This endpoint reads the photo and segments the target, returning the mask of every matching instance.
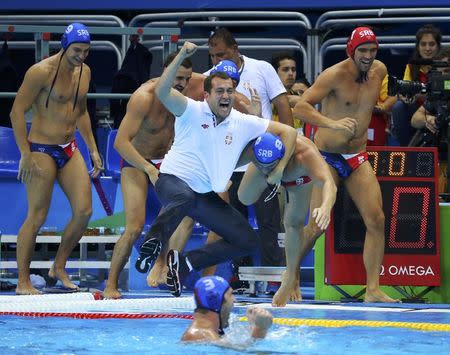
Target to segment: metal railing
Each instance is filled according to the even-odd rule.
[[[332,11],[326,12],[319,17],[314,27],[312,43],[314,60],[313,69],[314,67],[314,78],[320,73],[322,66],[322,61],[320,41],[320,35],[326,32],[327,36],[331,35],[333,30],[341,29],[345,27],[353,28],[357,25],[364,24],[370,25],[385,24],[409,24],[416,23],[421,24],[441,22],[450,22],[450,7],[443,8],[410,8],[374,9],[354,10]],[[400,44],[396,47],[409,48],[407,43]],[[411,43],[415,44],[415,36]],[[381,48],[386,47],[383,43]],[[335,49],[335,45],[331,45]]]
[[[87,98],[90,99],[104,99],[102,98],[111,99],[126,99],[130,98],[132,94],[128,93],[87,93]],[[14,98],[17,94],[17,92],[0,92],[0,98]]]
[[[97,41],[93,40],[95,41],[91,41],[91,50],[107,51],[111,51],[116,54],[117,62],[117,68],[119,69],[123,60],[122,53],[115,43],[108,41]],[[9,49],[17,49],[22,50],[29,49],[35,49],[35,41],[9,41],[8,44]],[[55,48],[59,48],[61,46],[60,41],[49,41],[49,49]]]
[[[117,35],[125,36],[132,35],[161,35],[161,41],[167,54],[175,50],[176,50],[176,43],[172,43],[172,36],[176,36],[180,34],[180,29],[176,28],[155,28],[111,27],[93,27],[95,26],[89,28],[90,34]],[[43,33],[55,33],[62,34],[66,27],[64,26],[54,26],[16,25],[12,23],[8,24],[0,24],[0,32],[17,33],[34,33],[35,35],[37,61],[49,55],[49,41],[43,37]],[[123,58],[126,52],[122,51]]]
[[[306,33],[312,28],[309,20],[304,14],[297,12],[275,11],[199,11],[197,12],[180,12],[149,14],[142,14],[135,17],[130,21],[129,26],[135,26],[141,23],[144,27],[159,26],[170,26],[195,30],[202,28],[209,28],[213,30],[219,26],[234,27],[239,29],[253,27],[285,28],[289,26],[302,30]],[[311,78],[313,72],[311,55],[312,53],[312,43],[309,36],[306,36],[306,48],[304,54],[307,65],[305,72],[308,78]],[[295,33],[291,38],[298,38],[300,33]],[[259,38],[254,38],[256,47]],[[272,47],[272,49],[277,49],[277,47]],[[250,42],[246,45],[252,45]],[[284,49],[287,47],[278,47]]]
[[[67,25],[73,22],[81,22],[86,25],[100,27],[104,26],[125,28],[126,27],[124,23],[119,17],[112,15],[44,15],[46,16],[38,15],[0,15],[0,24],[11,24],[13,23],[17,25]],[[121,48],[122,56],[124,58],[127,47],[127,41],[126,36],[122,36],[121,41]]]
[[[275,38],[245,38],[235,37],[236,40],[243,55],[246,51],[259,50],[266,50],[271,51],[275,50],[280,51],[280,50],[293,52],[297,52],[302,56],[303,72],[306,73],[308,69],[308,58],[306,49],[303,43],[293,39]],[[183,39],[179,39],[178,43],[181,45],[186,41],[187,41],[197,44],[199,51],[208,51],[207,38],[185,38]],[[195,69],[203,72],[211,68],[210,67],[207,54],[202,59],[195,62]],[[163,49],[155,40],[145,40],[141,43],[154,53]],[[152,64],[162,71],[162,63],[155,63]],[[151,70],[158,75],[157,70]],[[269,63],[272,58],[268,58]]]
[[[377,36],[377,38],[380,43],[380,49],[415,49],[415,36],[410,36],[406,35],[404,36]],[[346,48],[347,38],[342,37],[330,39],[324,42],[320,48],[318,59],[318,63],[317,70],[319,74],[323,69],[323,65],[324,59],[326,55],[329,51],[340,50],[345,50]],[[442,40],[441,44],[444,48],[444,46],[450,45],[450,36],[442,36]]]

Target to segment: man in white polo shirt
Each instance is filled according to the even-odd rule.
[[[219,61],[225,59],[235,62],[239,69],[240,81],[237,90],[250,98],[253,89],[260,95],[262,110],[262,117],[272,121],[272,105],[276,108],[280,122],[288,125],[293,126],[293,118],[285,88],[273,66],[268,62],[251,58],[241,54],[236,40],[231,32],[226,28],[221,27],[215,30],[208,40],[209,54],[213,66]],[[261,239],[261,266],[284,266],[284,250],[278,245],[278,233],[281,232],[280,211],[278,199],[268,200],[264,197],[270,194],[272,189],[268,187],[254,205],[258,228],[257,232]],[[237,196],[237,191],[246,168],[244,167],[236,170],[231,179],[233,183],[228,193],[230,203],[242,213],[247,216],[247,207],[241,204]],[[246,264],[246,260],[235,260],[236,264]],[[268,289],[269,293],[276,290]]]
[[[147,272],[154,262],[161,250],[182,218],[187,215],[198,221],[220,235],[223,239],[188,252],[183,256],[172,249],[168,254],[168,268],[167,283],[174,296],[180,296],[182,279],[193,269],[199,270],[205,267],[218,264],[236,257],[247,255],[257,249],[259,244],[256,234],[243,216],[218,196],[217,192],[224,192],[235,167],[250,162],[249,158],[241,157],[242,152],[249,142],[266,131],[279,135],[286,147],[286,154],[267,178],[268,184],[276,184],[280,183],[284,168],[294,149],[296,138],[296,131],[291,127],[250,115],[242,114],[232,108],[235,97],[235,88],[231,79],[227,74],[218,72],[205,79],[205,101],[195,101],[172,89],[171,84],[182,61],[193,54],[197,48],[194,44],[186,42],[175,59],[166,69],[158,81],[155,91],[159,99],[169,111],[175,115],[175,136],[173,144],[163,161],[155,189],[162,205],[161,211],[147,235],[146,240],[141,247],[136,267],[141,272]]]

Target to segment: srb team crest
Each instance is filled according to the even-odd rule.
[[[231,133],[227,133],[227,134],[225,138],[225,144],[227,145],[231,145],[233,137],[232,139],[232,137]]]

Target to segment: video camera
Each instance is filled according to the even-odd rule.
[[[450,74],[439,71],[438,68],[450,68],[450,61],[434,60],[418,60],[416,61],[411,61],[410,64],[423,65],[431,65],[431,69],[427,74],[427,84],[414,81],[399,80],[394,76],[389,76],[388,81],[388,96],[394,96],[399,94],[411,99],[415,94],[425,94],[427,103],[435,113],[436,117],[436,124],[440,130],[448,125],[450,118],[450,112],[448,104],[450,103]]]
[[[400,80],[393,76],[389,76],[388,87],[388,95],[393,96],[400,94],[407,97],[411,97],[417,94],[427,94],[427,100],[432,101],[443,100],[450,100],[450,74],[445,74],[438,70],[438,68],[450,68],[450,61],[432,60],[417,60],[415,61],[411,61],[410,64],[427,65],[433,66],[427,75],[427,84],[419,82],[413,81]]]

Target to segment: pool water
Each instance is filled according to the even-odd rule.
[[[421,331],[401,328],[387,328],[353,327],[335,328],[274,325],[266,339],[251,342],[246,323],[234,317],[226,336],[237,350],[220,348],[215,346],[200,344],[183,344],[179,340],[191,320],[181,319],[76,319],[53,317],[38,318],[7,316],[1,316],[0,321],[0,354],[132,354],[137,353],[150,354],[237,354],[241,353],[276,354],[320,354],[324,353],[341,354],[429,354],[433,353],[450,354],[450,333]]]

